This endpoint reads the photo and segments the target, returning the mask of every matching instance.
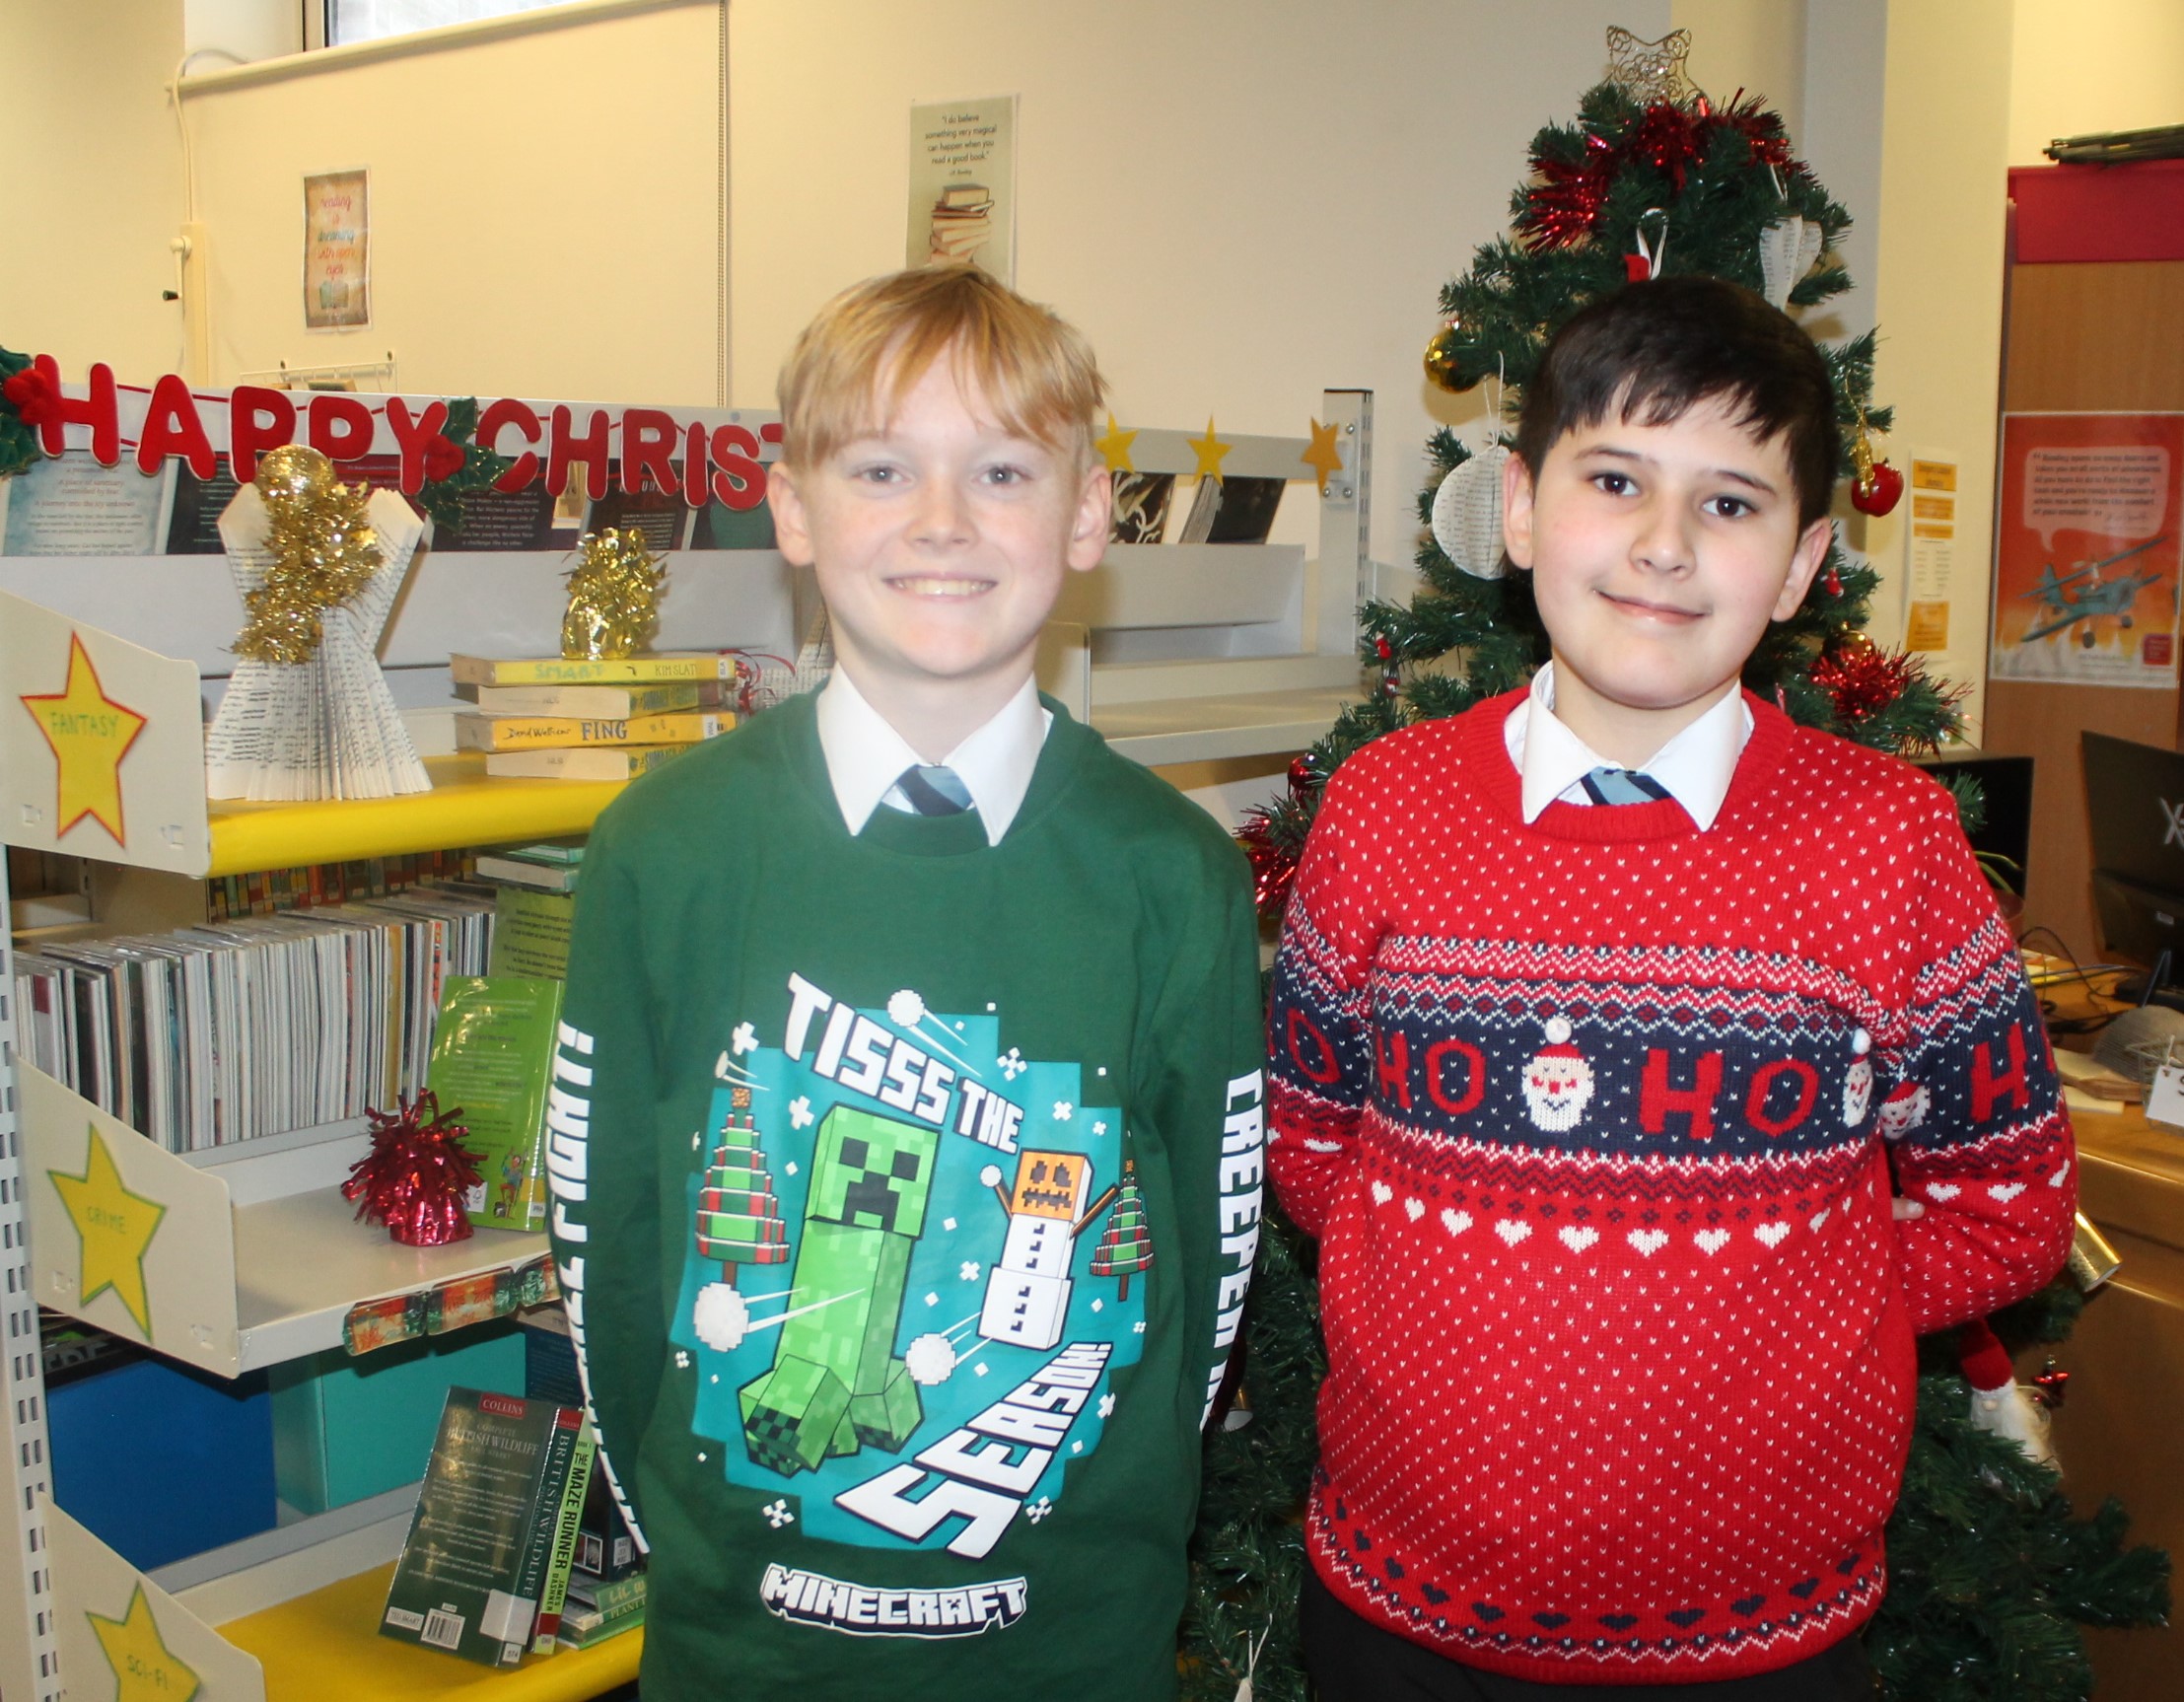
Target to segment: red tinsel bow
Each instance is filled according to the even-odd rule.
[[[1235,835],[1251,868],[1255,909],[1262,919],[1279,919],[1283,913],[1298,871],[1299,856],[1274,842],[1270,820],[1263,812],[1254,812]]]
[[[0,395],[13,406],[25,426],[35,430],[57,418],[61,397],[58,390],[35,365],[26,367],[0,385]]]
[[[423,469],[427,478],[434,482],[444,481],[461,470],[465,461],[465,451],[442,433],[435,433],[426,445],[422,458]]]
[[[427,1088],[413,1099],[400,1099],[394,1112],[366,1109],[373,1149],[355,1164],[341,1189],[344,1198],[358,1202],[357,1217],[384,1223],[393,1241],[408,1245],[439,1245],[468,1238],[474,1232],[464,1210],[464,1194],[481,1182],[474,1156],[458,1143],[468,1130],[458,1121],[460,1106],[442,1112],[435,1094]]]

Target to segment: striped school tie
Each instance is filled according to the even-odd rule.
[[[1667,800],[1671,795],[1657,781],[1641,772],[1609,766],[1602,766],[1587,772],[1581,783],[1587,796],[1595,805],[1636,804]]]
[[[938,816],[961,814],[974,808],[966,788],[951,769],[939,765],[911,765],[896,781],[894,791],[904,802],[897,807],[922,816]]]

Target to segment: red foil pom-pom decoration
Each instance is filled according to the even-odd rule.
[[[1896,701],[1919,669],[1916,660],[1906,655],[1882,651],[1864,633],[1850,633],[1812,662],[1810,678],[1828,693],[1842,722],[1853,726]]]
[[[356,1217],[384,1224],[394,1242],[419,1246],[446,1244],[471,1237],[473,1230],[463,1208],[464,1193],[481,1181],[474,1155],[458,1143],[468,1130],[458,1121],[460,1106],[443,1113],[429,1088],[412,1099],[401,1099],[393,1112],[367,1109],[372,1150],[355,1164],[341,1189],[344,1198],[358,1203]]]

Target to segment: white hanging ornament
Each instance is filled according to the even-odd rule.
[[[1790,291],[1808,273],[1820,254],[1824,236],[1819,224],[1792,215],[1761,232],[1758,242],[1764,297],[1779,310],[1788,311]]]
[[[1498,443],[1476,451],[1445,476],[1436,494],[1431,513],[1431,530],[1438,544],[1456,566],[1470,575],[1489,580],[1501,578],[1506,570],[1502,530],[1504,469],[1512,451]]]

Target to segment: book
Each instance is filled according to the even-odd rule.
[[[495,686],[529,685],[646,684],[681,681],[735,680],[740,661],[736,654],[724,651],[671,653],[603,660],[576,660],[561,658],[498,659],[453,654],[449,665],[456,685]]]
[[[568,893],[576,889],[581,874],[581,866],[576,864],[555,864],[529,859],[515,853],[479,855],[475,871],[479,879],[504,886],[513,886],[552,893]]]
[[[692,710],[736,708],[734,686],[728,680],[700,679],[646,685],[458,685],[456,692],[489,714],[568,716],[605,719]]]
[[[1180,543],[1263,543],[1269,537],[1286,479],[1236,475],[1224,478],[1200,477],[1176,541]]]
[[[610,1615],[641,1608],[646,1601],[646,1576],[641,1570],[617,1579],[605,1579],[584,1569],[573,1571],[566,1594],[569,1606]]]
[[[561,983],[512,974],[451,974],[442,986],[426,1084],[467,1131],[462,1141],[478,1164],[478,1181],[462,1198],[470,1224],[489,1230],[533,1230],[546,1227],[546,1176],[538,1155],[546,1124],[546,1083],[552,1072],[552,1044],[561,1010]]]
[[[612,719],[591,719],[562,716],[510,716],[475,713],[454,716],[457,749],[496,752],[546,747],[626,746],[690,744],[718,737],[736,728],[735,713],[691,711]]]
[[[572,894],[534,889],[520,884],[502,886],[495,899],[495,922],[487,965],[487,975],[565,980],[575,900]]]
[[[577,748],[543,748],[486,754],[484,760],[487,775],[493,777],[609,781],[629,779],[641,776],[693,746],[688,745],[645,746]]]
[[[605,1614],[594,1609],[583,1609],[565,1614],[560,1626],[559,1641],[563,1648],[583,1649],[642,1626],[645,1620],[645,1606],[641,1603],[621,1614]]]
[[[517,1666],[530,1643],[572,1464],[587,1428],[580,1409],[459,1387],[450,1390],[402,1553],[396,1565],[380,1627],[382,1634],[491,1666]]]
[[[1163,540],[1176,477],[1173,473],[1123,471],[1113,474],[1110,542],[1158,544]]]
[[[471,1224],[483,1228],[532,1230],[545,1226],[546,1194],[540,1147],[562,987],[558,980],[499,975],[447,977],[441,993],[426,1078],[441,1106],[458,1115],[467,1132],[462,1144],[473,1154],[481,1179],[465,1194],[464,1207]]]
[[[552,1526],[552,1543],[545,1583],[532,1635],[532,1654],[552,1655],[562,1619],[578,1544],[581,1514],[592,1477],[597,1444],[590,1425],[581,1426]]]

